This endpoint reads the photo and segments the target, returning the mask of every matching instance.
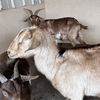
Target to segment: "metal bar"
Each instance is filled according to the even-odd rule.
[[[1,0],[0,1],[0,10],[2,10],[2,4]]]
[[[22,1],[23,0],[14,0],[15,7],[19,7],[23,6]]]
[[[24,7],[25,5],[25,0],[22,0],[22,3]]]
[[[12,9],[13,8],[15,8],[14,0],[11,0]]]
[[[40,4],[44,3],[44,0],[0,0],[0,11],[2,9],[6,9],[19,7],[23,6],[28,5]]]
[[[39,4],[41,4],[41,0],[37,0],[39,1]]]
[[[34,0],[31,0],[32,5],[34,5]]]

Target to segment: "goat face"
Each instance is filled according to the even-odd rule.
[[[28,18],[23,21],[25,22],[30,21],[33,26],[36,25],[40,25],[40,23],[44,21],[44,18],[43,18],[39,16],[38,15],[39,11],[43,10],[44,8],[40,9],[37,9],[34,13],[34,15],[32,11],[33,10],[28,9],[24,9],[29,12],[30,16],[29,18],[28,16]]]
[[[31,15],[30,17],[23,21],[26,21],[24,22],[30,21],[33,26],[36,25],[40,25],[40,22],[41,24],[44,20],[44,19],[36,15]]]
[[[39,33],[42,33],[38,31],[42,31],[38,28],[34,28],[36,29],[25,29],[18,34],[12,42],[7,51],[9,57],[13,59],[16,58],[30,57],[28,56],[31,55],[32,55],[32,50],[30,50],[36,48],[40,45],[41,37]]]
[[[2,98],[2,100],[30,100],[30,87],[28,82],[25,82],[23,81],[19,78],[15,79],[13,81],[9,80],[6,82],[0,85],[2,86],[0,87],[1,89],[0,88],[1,94],[0,98]]]

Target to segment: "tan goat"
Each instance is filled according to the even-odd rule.
[[[36,66],[39,71],[46,76],[47,79],[51,81],[52,85],[65,97],[67,97],[71,99],[72,100],[83,100],[84,95],[91,96],[100,96],[100,46],[92,47],[93,48],[66,50],[60,57],[58,48],[56,46],[55,42],[49,33],[48,35],[47,32],[47,31],[43,29],[41,29],[37,27],[38,28],[29,28],[25,29],[18,34],[15,38],[10,45],[8,49],[8,56],[13,59],[20,57],[21,58],[25,57],[34,56]]]

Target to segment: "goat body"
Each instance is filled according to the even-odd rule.
[[[47,26],[47,29],[49,33],[51,33],[52,36],[53,34],[58,41],[59,44],[59,40],[63,41],[61,42],[68,41],[74,46],[77,44],[87,44],[81,39],[82,37],[80,33],[80,30],[83,29],[87,29],[87,26],[85,26],[79,23],[75,18],[67,17],[68,18],[63,18],[51,20],[45,20],[45,24],[46,22],[45,26]],[[42,25],[41,23],[40,25]]]
[[[71,99],[72,100],[83,100],[84,95],[91,96],[100,96],[100,73],[100,46],[92,47],[90,48],[66,50],[60,57],[59,52],[59,51],[57,47],[56,46],[55,42],[47,30],[43,29],[36,27],[38,28],[33,29],[29,28],[24,30],[17,35],[14,40],[10,45],[8,49],[8,56],[13,59],[20,57],[28,57],[34,55],[35,62],[37,69],[49,79],[52,84],[62,95]],[[19,46],[19,42],[21,43]],[[28,37],[32,36],[31,37],[31,38]]]

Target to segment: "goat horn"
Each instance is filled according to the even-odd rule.
[[[39,9],[34,12],[34,15],[38,15],[39,11],[43,10],[44,9],[46,8],[41,8],[43,9]]]
[[[27,75],[29,76],[24,75],[20,75],[22,80],[24,81],[28,81],[36,79],[40,76],[36,75],[38,76],[33,76]]]
[[[7,82],[8,80],[4,75],[0,73],[0,82],[3,83]]]
[[[24,8],[24,9],[30,13],[32,16],[33,14],[32,10]]]
[[[20,77],[19,76],[18,65],[19,61],[18,60],[15,64],[14,69],[14,74],[13,79]]]

